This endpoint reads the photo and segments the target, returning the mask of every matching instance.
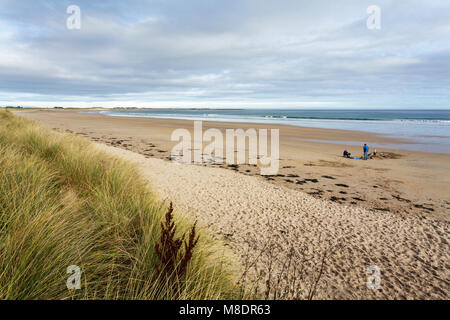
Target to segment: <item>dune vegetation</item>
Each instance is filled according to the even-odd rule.
[[[193,230],[194,222],[168,210],[169,204],[161,202],[139,175],[132,165],[98,150],[86,139],[72,135],[58,133],[43,127],[33,121],[17,116],[6,110],[0,110],[0,299],[225,299],[242,298],[240,289],[234,285],[234,267],[225,256],[223,246],[212,239],[204,229],[197,227]],[[71,274],[67,274],[67,267],[77,265],[81,270],[81,289],[68,289],[66,283]],[[169,256],[163,247],[171,241],[176,244],[179,255],[163,260]],[[181,273],[179,266],[165,266],[168,261],[173,264],[183,264]]]

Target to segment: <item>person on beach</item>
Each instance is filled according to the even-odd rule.
[[[364,155],[363,159],[366,160],[367,160],[368,156],[369,148],[366,143],[365,145],[364,143],[363,149]]]

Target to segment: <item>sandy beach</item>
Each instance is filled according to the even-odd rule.
[[[309,287],[296,287],[294,279],[303,278],[302,284],[313,284],[318,275],[322,273],[316,296],[320,298],[341,299],[387,298],[392,299],[448,299],[450,275],[449,224],[450,200],[448,193],[450,182],[450,155],[415,152],[402,150],[378,149],[381,157],[368,161],[351,160],[341,157],[344,149],[361,156],[361,147],[327,143],[306,142],[300,139],[311,139],[351,141],[357,137],[370,143],[394,144],[399,142],[384,136],[362,132],[320,129],[289,126],[203,122],[204,128],[275,128],[280,129],[280,168],[278,176],[262,177],[256,167],[248,165],[231,166],[223,165],[182,165],[168,161],[174,142],[170,141],[171,132],[177,128],[193,129],[192,121],[115,117],[71,111],[29,110],[17,114],[37,120],[55,130],[84,136],[99,144],[99,147],[136,163],[160,197],[174,202],[175,207],[196,219],[234,251],[246,273],[243,281],[270,284],[273,293],[275,285],[280,298],[305,298]],[[369,290],[366,285],[368,266],[377,265],[381,272],[381,289]],[[296,296],[295,292],[300,290],[303,294]]]

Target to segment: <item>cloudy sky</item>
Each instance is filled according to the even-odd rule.
[[[0,105],[61,106],[214,107],[330,108],[450,108],[450,1],[397,0],[387,1],[369,0],[312,1],[294,0],[140,0],[128,1],[0,0]],[[381,8],[381,30],[367,29],[367,9],[372,4]],[[81,29],[72,31],[67,28],[68,5],[77,5],[81,10]]]

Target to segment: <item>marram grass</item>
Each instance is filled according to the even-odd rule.
[[[157,268],[159,261],[154,247],[160,236],[161,223],[167,209],[148,188],[133,166],[96,149],[89,141],[76,136],[57,133],[40,126],[36,122],[16,116],[3,109],[0,113],[0,299],[227,299],[242,298],[240,289],[234,285],[234,267],[224,255],[224,248],[212,239],[204,229],[199,229],[200,240],[196,247],[183,279],[175,282],[160,274]],[[81,290],[69,290],[65,284],[69,276],[66,271],[71,264],[81,267]],[[187,235],[194,222],[178,216],[176,220],[178,233]]]

